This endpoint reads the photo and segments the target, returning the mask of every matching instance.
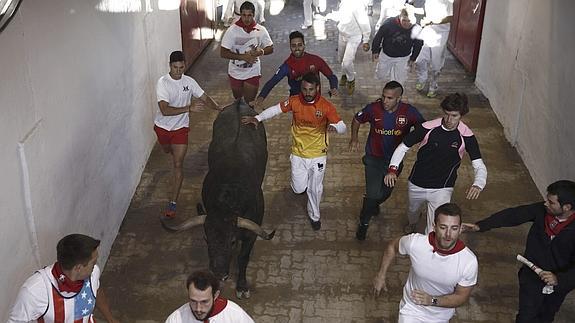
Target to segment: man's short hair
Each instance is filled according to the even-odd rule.
[[[216,277],[211,271],[203,270],[192,272],[187,279],[186,286],[189,291],[191,284],[193,284],[195,288],[204,291],[209,287],[213,288],[212,289],[212,295],[213,297],[220,287],[220,281]]]
[[[457,111],[463,116],[469,112],[468,99],[466,95],[462,93],[454,93],[447,96],[441,103],[441,108],[446,111]]]
[[[387,83],[386,83],[383,89],[384,90],[394,90],[399,88],[401,90],[400,95],[400,96],[403,95],[403,87],[399,82],[395,81],[391,81]]]
[[[60,240],[57,245],[57,260],[58,262],[64,270],[70,270],[78,264],[85,265],[91,260],[93,252],[97,249],[101,241],[82,234],[70,234]]]
[[[170,64],[176,62],[183,62],[185,61],[185,57],[182,51],[174,51],[170,54],[170,58],[169,62]]]
[[[294,31],[289,34],[289,40],[291,41],[292,39],[301,38],[303,43],[305,43],[305,39],[303,34],[299,31]]]
[[[254,4],[248,1],[244,1],[240,7],[240,13],[244,10],[251,10],[254,15],[255,13],[255,8]]]
[[[462,222],[461,217],[462,212],[460,207],[457,204],[453,203],[445,203],[437,208],[434,213],[434,223],[437,224],[439,214],[441,214],[449,216],[459,216],[460,218],[460,223]]]
[[[556,195],[559,203],[562,206],[566,204],[570,204],[572,210],[575,210],[575,182],[567,180],[560,180],[550,184],[547,188],[547,192],[552,195]]]
[[[312,72],[307,72],[309,73],[304,74],[302,78],[302,81],[305,81],[309,83],[313,84],[317,86],[320,84],[319,76]]]

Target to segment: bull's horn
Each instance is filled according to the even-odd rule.
[[[255,233],[260,237],[265,240],[269,240],[273,238],[275,234],[275,230],[268,234],[261,227],[261,226],[250,220],[241,217],[237,217],[237,226],[240,228],[246,229],[251,231]]]
[[[172,231],[179,231],[186,230],[199,225],[203,225],[206,219],[206,215],[194,216],[185,221],[176,224],[173,219],[168,218],[160,214],[160,219],[163,227],[167,230]]]

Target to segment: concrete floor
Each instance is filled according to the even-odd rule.
[[[406,219],[406,171],[392,197],[382,206],[383,214],[372,220],[367,240],[360,243],[354,237],[364,186],[362,154],[347,152],[349,135],[332,135],[322,205],[322,228],[318,233],[311,230],[305,210],[306,198],[292,193],[289,187],[290,116],[283,115],[266,123],[269,157],[264,187],[266,206],[264,228],[278,230],[274,240],[256,242],[248,269],[248,280],[253,288],[250,300],[236,300],[233,292],[235,275],[232,263],[231,278],[225,283],[223,294],[238,303],[258,322],[396,322],[401,291],[409,269],[409,260],[401,257],[390,269],[390,292],[376,299],[371,296],[371,282],[379,265],[385,241],[401,235]],[[116,315],[123,322],[163,322],[170,313],[186,301],[185,279],[193,270],[207,268],[208,262],[203,230],[199,228],[176,234],[163,231],[157,217],[166,203],[171,179],[171,161],[156,145],[151,155],[104,270],[103,284]],[[489,174],[488,185],[478,201],[464,200],[464,192],[472,180],[473,172],[468,159],[463,162],[453,198],[465,210],[464,221],[476,221],[502,208],[539,200],[541,197],[516,151],[504,138],[503,130],[486,100],[473,84],[473,78],[450,55],[440,80],[442,95],[435,99],[428,99],[414,91],[413,74],[406,85],[406,97],[429,119],[440,115],[439,104],[445,92],[460,91],[467,93],[471,100],[471,112],[464,119],[476,133]],[[468,245],[478,255],[480,267],[479,281],[468,304],[459,308],[452,322],[512,322],[517,306],[516,253],[522,253],[528,224],[520,227],[462,236]],[[192,114],[191,141],[185,163],[185,178],[178,206],[178,217],[194,216],[196,203],[200,201],[201,184],[207,169],[207,149],[216,112]],[[263,58],[263,81],[267,80],[289,54],[288,33],[299,27],[303,19],[300,1],[289,3],[278,16],[267,15],[267,27],[275,44],[275,54]],[[352,97],[345,95],[332,99],[344,121],[349,125],[353,115],[367,103],[379,97],[383,85],[373,78],[374,65],[368,54],[358,51],[356,60],[357,76],[356,92]],[[219,57],[219,42],[214,42],[191,69],[191,74],[208,93],[221,103],[232,102],[226,74],[227,61]],[[340,67],[336,60],[337,34],[334,21],[318,21],[313,29],[305,30],[307,51],[321,55],[339,76]],[[575,299],[572,294],[563,305],[556,322],[573,322]],[[287,81],[282,81],[265,101],[269,107],[287,96]],[[407,156],[406,170],[410,169],[415,157],[413,151]],[[359,137],[365,141],[368,129],[363,126]],[[329,0],[328,12],[335,8],[335,0]]]

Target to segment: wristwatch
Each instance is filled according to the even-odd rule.
[[[436,306],[438,305],[438,298],[434,297],[432,297],[431,301],[431,305]]]

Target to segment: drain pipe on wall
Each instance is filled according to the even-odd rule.
[[[39,120],[34,126],[18,144],[18,152],[22,174],[21,180],[23,189],[25,206],[25,218],[29,233],[29,238],[36,263],[36,267],[40,268],[42,265],[40,257],[40,251],[33,211],[30,184],[30,177],[27,160],[26,161],[25,145],[26,141],[36,132],[42,120]]]

